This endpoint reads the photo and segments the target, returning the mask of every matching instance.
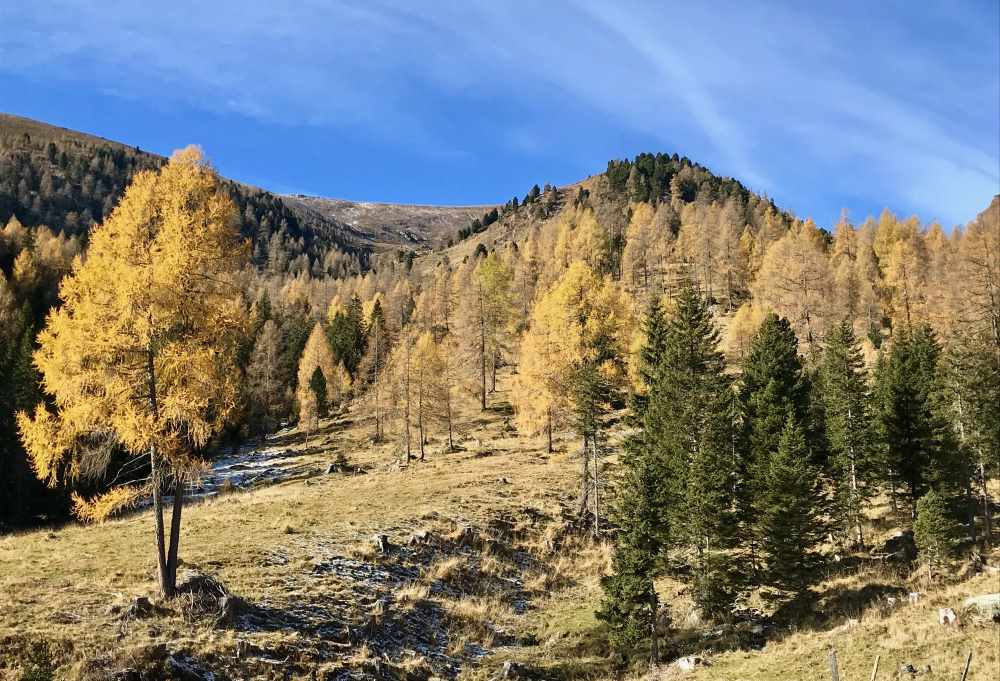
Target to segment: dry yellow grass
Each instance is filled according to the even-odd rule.
[[[517,438],[502,432],[502,413],[462,412],[467,451],[430,455],[427,461],[396,471],[393,444],[370,445],[370,422],[344,419],[328,423],[309,448],[292,432],[285,444],[321,470],[340,453],[369,472],[362,475],[323,475],[220,496],[185,510],[181,566],[214,575],[234,594],[278,610],[289,605],[331,602],[361,624],[405,616],[440,617],[446,624],[449,654],[460,655],[471,646],[506,645],[462,671],[470,679],[490,678],[506,658],[528,665],[542,678],[612,678],[605,633],[594,615],[601,599],[600,578],[610,567],[611,546],[565,532],[561,511],[571,508],[579,471],[572,446],[548,456],[541,438]],[[107,608],[155,592],[151,515],[142,513],[96,526],[70,526],[0,538],[0,674],[19,674],[12,660],[43,642],[62,666],[59,673],[67,679],[93,679],[93,664],[136,664],[158,643],[210,660],[233,660],[241,647],[251,646],[274,658],[315,670],[318,659],[301,636],[282,629],[250,631],[215,627],[204,621],[189,622],[175,609],[125,625]],[[987,672],[1000,666],[1000,630],[995,625],[942,628],[937,623],[937,607],[957,607],[966,595],[1000,591],[1000,575],[982,575],[963,583],[929,588],[894,572],[871,569],[841,572],[818,586],[818,604],[834,614],[825,622],[778,633],[762,652],[709,651],[713,665],[686,678],[720,681],[825,678],[827,648],[836,647],[845,681],[866,678],[875,655],[882,655],[883,679],[888,680],[900,663],[931,664],[935,678],[951,678],[968,650],[975,651],[971,681],[993,680]],[[383,533],[399,547],[417,530],[426,530],[448,548],[426,546],[427,562],[401,582],[388,601],[362,602],[329,566],[342,559],[352,569],[391,570],[393,560],[377,553],[370,537]],[[429,675],[430,661],[405,649],[387,655],[357,639],[342,645],[336,662],[322,662],[333,674],[344,665],[373,673],[380,665],[393,664],[409,679]],[[926,593],[918,604],[891,608],[859,596],[882,584]],[[664,578],[656,585],[675,625],[680,625],[691,609],[682,585]],[[513,540],[493,544],[480,533],[470,541],[467,527],[482,533],[500,514],[518,518]],[[518,577],[526,605],[515,608],[511,596],[476,586],[503,583]],[[280,667],[257,667],[253,676],[280,679]],[[672,642],[674,650],[700,641],[698,632]],[[872,532],[875,540],[890,536],[895,529],[885,523]]]

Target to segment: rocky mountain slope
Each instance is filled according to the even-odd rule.
[[[281,197],[289,206],[303,214],[314,214],[349,227],[359,242],[375,248],[385,248],[393,246],[411,249],[432,249],[446,244],[458,231],[489,210],[491,206],[442,206],[363,202],[298,195],[288,195]]]

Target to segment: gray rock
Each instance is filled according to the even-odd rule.
[[[958,617],[952,608],[939,608],[938,612],[939,618],[939,624],[943,626],[959,626]]]
[[[524,675],[524,670],[521,665],[511,660],[505,661],[501,670],[498,676],[499,679],[505,679],[509,680],[514,679],[521,679]]]
[[[672,665],[679,670],[685,672],[691,672],[702,666],[711,666],[711,662],[705,658],[694,655],[678,658]]]
[[[408,543],[411,546],[432,544],[433,535],[427,530],[425,529],[414,532],[409,538]]]
[[[382,555],[386,555],[389,553],[391,545],[390,544],[387,535],[381,534],[377,534],[372,537],[372,544],[377,552]]]
[[[970,597],[966,599],[963,604],[963,608],[975,610],[979,615],[989,618],[995,618],[1000,617],[1000,593],[996,593]]]

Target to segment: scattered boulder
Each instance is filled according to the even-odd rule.
[[[707,659],[696,655],[691,655],[677,659],[672,666],[683,672],[690,672],[694,671],[699,667],[706,666],[711,666],[711,662]]]
[[[1000,593],[996,593],[970,597],[964,600],[963,608],[973,610],[979,615],[996,621],[1000,621]]]
[[[407,542],[409,546],[427,545],[432,544],[434,540],[433,534],[429,531],[424,529],[415,532],[410,536]]]
[[[899,672],[901,676],[905,674],[913,676],[916,675],[917,671],[913,665],[909,663],[903,663],[900,667]]]
[[[910,592],[908,595],[908,601],[910,605],[914,605],[918,603],[920,598],[920,592]]]
[[[522,665],[510,660],[506,660],[503,665],[502,668],[497,676],[498,679],[510,680],[523,679],[525,676],[525,671]]]
[[[956,614],[952,608],[940,608],[938,611],[939,624],[943,626],[958,626],[959,620]]]
[[[202,668],[192,659],[184,655],[173,654],[167,657],[166,663],[168,668],[172,671],[176,678],[186,681],[215,681],[215,674]]]
[[[328,466],[325,472],[327,476],[328,475],[332,475],[340,472],[340,468],[337,463],[332,463],[328,465]]]
[[[376,552],[382,555],[387,555],[391,549],[391,545],[386,534],[377,534],[372,537],[371,542]]]

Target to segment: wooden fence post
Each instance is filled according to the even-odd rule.
[[[968,673],[970,669],[973,652],[971,650],[968,654],[967,659],[963,673],[960,681],[966,681]]]
[[[831,648],[828,659],[831,675],[831,681],[840,681],[836,650]]]
[[[870,681],[876,681],[876,679],[879,667],[880,659],[880,655],[876,655],[874,665],[870,679]]]

